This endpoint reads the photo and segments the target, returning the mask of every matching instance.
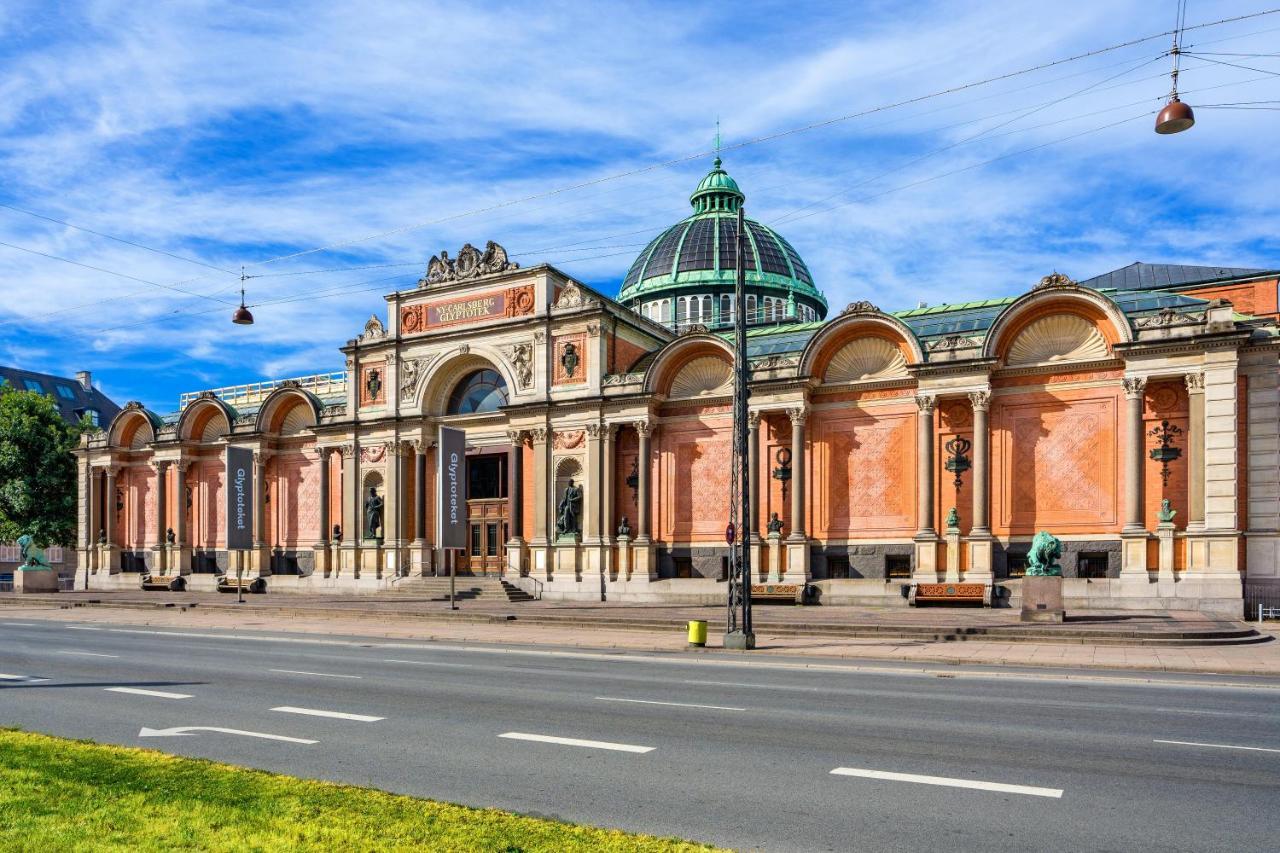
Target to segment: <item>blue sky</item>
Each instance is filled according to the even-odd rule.
[[[0,5],[0,203],[176,255],[179,259],[0,207],[0,241],[29,251],[0,246],[0,363],[63,374],[89,368],[108,395],[172,411],[181,391],[340,369],[339,346],[385,307],[381,295],[415,285],[432,253],[494,238],[527,265],[546,261],[610,294],[648,238],[688,213],[687,196],[710,165],[710,156],[476,214],[511,201],[709,151],[720,119],[727,167],[745,190],[749,215],[776,227],[804,256],[833,308],[863,297],[891,309],[1021,292],[1054,268],[1082,279],[1136,261],[1280,267],[1280,185],[1274,148],[1280,112],[1199,106],[1280,99],[1280,58],[1228,56],[1278,52],[1280,14],[1192,31],[1181,84],[1199,119],[1191,132],[1164,138],[1150,128],[1168,87],[1167,37],[1030,74],[742,147],[746,141],[1168,30],[1175,4],[1134,0],[1046,3],[418,3],[6,2]],[[1189,25],[1259,11],[1261,0],[1190,1]],[[257,325],[230,325],[242,264]]]

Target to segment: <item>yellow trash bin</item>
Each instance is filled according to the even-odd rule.
[[[690,646],[699,647],[705,647],[707,636],[707,622],[704,620],[692,620],[688,622],[688,642]]]

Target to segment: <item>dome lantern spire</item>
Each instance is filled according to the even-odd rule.
[[[704,177],[690,197],[695,215],[720,212],[735,213],[746,199],[736,182],[722,167],[721,158],[717,155],[713,164],[713,169]]]

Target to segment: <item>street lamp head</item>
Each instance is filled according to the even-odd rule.
[[[1194,114],[1190,106],[1180,101],[1175,94],[1156,118],[1155,131],[1159,134],[1166,135],[1178,133],[1186,130],[1193,126],[1195,122]]]

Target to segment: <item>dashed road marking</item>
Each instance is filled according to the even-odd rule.
[[[699,709],[745,712],[747,708],[737,707],[687,703],[637,699],[599,696],[595,698],[599,701],[629,703]]]
[[[354,679],[360,679],[363,677],[358,675],[340,674],[325,673],[306,671],[300,671],[284,669],[271,669],[268,671],[279,673],[333,678]]]
[[[509,732],[498,735],[500,738],[598,749],[634,753],[647,753],[653,751],[655,747],[642,746],[609,742],[516,732]]]
[[[385,717],[334,711],[287,706],[279,706],[270,709],[271,711],[355,721],[370,722],[383,720]]]
[[[1061,798],[1064,792],[1060,789],[1008,784],[965,779],[842,767],[831,770],[831,775],[838,775],[892,781],[906,782],[938,786],[982,790],[1051,798]]]
[[[1280,753],[1280,748],[1271,748],[1237,745],[1196,742],[1189,742],[1170,740],[1161,740],[1157,739],[1152,742],[1156,743],[1199,747],[1229,749],[1275,753]]]
[[[64,655],[85,656],[108,658],[119,658],[119,655],[70,650],[61,650],[56,653]]]
[[[186,699],[193,698],[192,695],[172,692],[125,687],[112,687],[103,689],[110,692],[170,699]]]

